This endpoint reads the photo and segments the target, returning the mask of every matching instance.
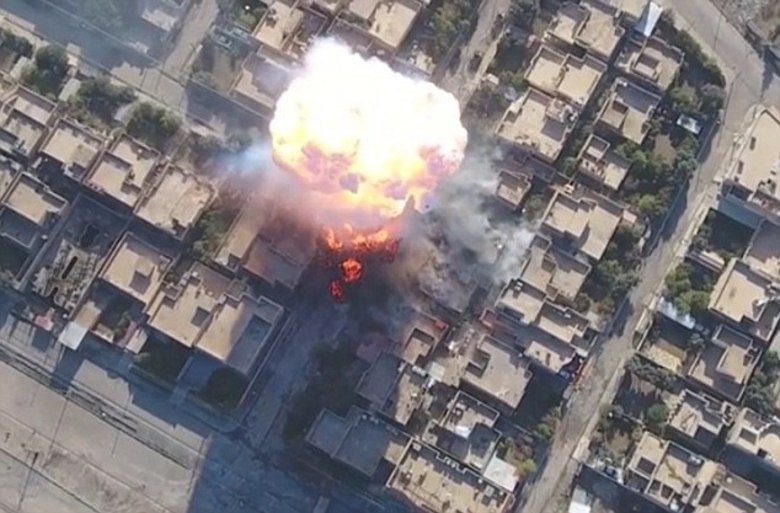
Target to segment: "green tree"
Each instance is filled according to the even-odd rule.
[[[30,57],[33,55],[33,47],[29,40],[23,37],[18,36],[9,30],[0,29],[0,47],[10,52],[19,56]]]
[[[726,94],[723,88],[714,84],[705,84],[701,90],[701,109],[704,113],[712,115],[718,112],[724,106]]]
[[[35,54],[34,61],[34,65],[25,71],[22,78],[23,82],[40,93],[48,97],[53,98],[58,94],[69,71],[69,66],[67,53],[62,47],[53,45],[48,45],[39,49]]]
[[[121,12],[117,0],[79,0],[79,15],[90,23],[103,30],[117,35],[123,28]]]
[[[537,0],[513,0],[510,5],[510,18],[512,23],[518,27],[527,30],[531,29],[538,13],[539,7]]]
[[[688,114],[693,114],[697,109],[697,99],[681,88],[677,87],[669,90],[669,98],[673,109],[681,113]]]
[[[656,403],[648,409],[645,415],[645,422],[648,428],[649,429],[657,434],[662,432],[669,416],[669,410],[665,403]]]
[[[149,103],[145,102],[137,106],[133,112],[127,126],[127,130],[130,135],[149,144],[159,150],[163,150],[166,145],[173,136],[178,132],[180,125],[180,119],[167,109],[157,107]]]
[[[666,210],[667,207],[665,199],[655,194],[645,194],[640,197],[636,205],[637,208],[642,215],[651,219],[661,216]]]
[[[77,92],[70,100],[69,108],[78,118],[87,115],[92,115],[104,123],[110,124],[119,108],[133,102],[136,97],[132,88],[113,85],[106,76],[84,80]]]

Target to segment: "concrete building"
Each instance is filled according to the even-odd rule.
[[[86,177],[84,184],[116,200],[119,204],[132,210],[148,187],[153,178],[160,155],[155,151],[125,134],[119,134],[98,158],[96,163]]]
[[[446,513],[458,509],[475,513],[507,513],[513,501],[513,495],[489,481],[479,474],[428,446],[417,442],[412,442],[387,483],[388,488],[417,508],[434,513]]]
[[[170,164],[155,174],[149,186],[137,202],[135,215],[156,228],[178,239],[184,238],[216,196],[216,192],[211,184],[192,173],[185,171],[177,166]]]
[[[163,41],[173,36],[179,29],[180,25],[190,6],[191,0],[141,0],[138,4],[139,12],[139,17],[151,28],[158,39]]]
[[[537,289],[545,292],[546,297],[556,303],[569,304],[575,300],[591,269],[590,265],[579,260],[555,246],[547,239],[541,236],[536,236],[531,244],[528,257],[521,271],[520,279]]]
[[[289,291],[295,289],[316,251],[316,234],[308,227],[296,220],[296,215],[290,208],[271,198],[259,194],[248,199],[243,209],[227,233],[215,258],[215,262],[235,273],[242,271],[261,279],[273,287],[279,286]]]
[[[432,353],[449,332],[449,326],[442,321],[414,309],[397,339],[399,343],[394,348],[394,353],[409,364],[420,366],[429,358]],[[400,314],[398,320],[401,321]]]
[[[718,279],[710,295],[709,309],[721,318],[746,331],[759,340],[768,343],[773,335],[780,320],[780,290],[774,280],[748,265],[744,260],[734,258],[730,260]]]
[[[632,25],[638,21],[651,0],[605,0],[609,5],[613,6],[619,10],[626,23]]]
[[[530,368],[530,361],[516,350],[488,336],[484,336],[474,349],[469,360],[464,373],[461,378],[461,382],[467,384],[511,410],[516,409],[521,401],[532,376]]]
[[[0,154],[0,200],[4,197],[5,193],[14,181],[18,175],[22,173],[23,166],[18,162],[5,155]]]
[[[625,45],[616,62],[617,67],[626,73],[630,73],[649,88],[653,88],[664,93],[676,79],[684,59],[684,55],[682,51],[657,38],[649,38],[641,41],[631,40]]]
[[[720,325],[710,340],[696,357],[687,374],[689,378],[715,395],[735,403],[739,402],[758,361],[761,351],[750,338],[725,325]]]
[[[549,162],[555,161],[560,153],[566,140],[574,128],[580,111],[571,104],[531,87],[527,89],[523,96],[510,105],[497,128],[496,133],[500,140],[507,144],[532,153]]]
[[[196,349],[203,353],[245,375],[251,371],[261,353],[266,349],[275,327],[283,315],[283,308],[265,297],[253,298],[242,283],[232,280],[197,262],[177,283],[163,287],[147,310],[149,327],[188,348]]]
[[[639,491],[671,511],[684,511],[687,507],[697,505],[705,488],[713,479],[718,469],[717,464],[693,453],[675,443],[664,440],[649,432],[645,432],[635,448],[627,465],[625,482],[627,486]]]
[[[734,415],[733,407],[727,402],[720,401],[708,396],[687,389],[683,391],[679,402],[670,417],[667,427],[670,431],[682,444],[690,447],[696,451],[707,452],[711,450],[718,438],[724,434],[733,421]]]
[[[451,403],[443,419],[434,426],[431,431],[434,435],[436,446],[459,461],[480,472],[484,471],[494,452],[501,434],[494,428],[499,416],[499,412],[475,398],[459,391]]]
[[[55,113],[56,104],[26,88],[22,86],[17,86],[6,96],[0,105],[0,148],[4,148],[11,156],[25,163],[33,156],[47,134]]]
[[[113,250],[100,274],[99,278],[140,303],[144,307],[150,304],[163,282],[164,277],[172,262],[172,258],[141,239],[131,232],[127,232]]]
[[[105,141],[74,121],[63,118],[58,120],[52,129],[50,135],[40,150],[38,160],[35,167],[49,173],[61,174],[80,183],[92,166],[103,147]]]
[[[66,211],[67,201],[52,191],[44,184],[28,173],[20,173],[9,185],[7,193],[2,196],[3,200],[0,206],[0,235],[4,242],[12,244],[0,249],[4,254],[3,262],[14,275],[20,277],[27,267],[31,258],[39,252],[46,240],[56,229]]]
[[[262,53],[273,57],[288,58],[294,60],[301,59],[314,39],[323,31],[327,23],[327,19],[322,15],[305,7],[299,0],[275,0],[269,4],[267,11],[255,28],[252,37],[258,44]]]
[[[606,197],[596,193],[585,187],[559,189],[549,204],[542,221],[541,232],[563,247],[578,251],[596,263],[601,259],[611,239],[619,225],[624,222],[633,225],[633,220],[621,206]]]
[[[275,61],[258,53],[248,57],[231,87],[231,94],[239,101],[264,116],[270,118],[273,113],[275,102],[288,87],[293,77],[291,71],[287,66]]]
[[[346,417],[341,417],[329,410],[322,410],[305,437],[308,443],[327,454],[333,459],[351,467],[369,478],[375,477],[383,463],[392,468],[400,461],[405,452],[410,440],[408,435],[366,412],[353,406]]]
[[[579,154],[577,171],[605,187],[609,191],[617,191],[623,182],[631,167],[631,162],[611,149],[611,145],[605,140],[591,133]]]
[[[607,65],[586,53],[581,59],[569,54],[565,54],[548,45],[543,44],[532,59],[525,76],[530,85],[548,94],[560,97],[581,109],[587,104],[602,77],[607,70]]]
[[[754,484],[726,471],[722,466],[715,478],[709,485],[702,497],[700,502],[693,513],[780,513],[780,504],[765,493],[760,493]]]
[[[755,269],[776,281],[780,281],[780,226],[768,221],[763,221],[756,230],[747,248],[743,257],[744,262],[751,268]]]
[[[496,190],[496,197],[507,205],[514,211],[519,210],[526,196],[531,190],[533,176],[522,172],[506,170],[499,171],[499,178]]]
[[[770,419],[764,418],[752,410],[745,408],[739,412],[736,418],[727,443],[732,448],[742,452],[758,463],[771,469],[776,475],[780,477],[780,422],[776,419]],[[778,491],[776,489],[767,491]]]
[[[750,128],[742,140],[742,146],[726,174],[720,194],[719,210],[749,226],[756,227],[765,217],[776,224],[780,224],[780,192],[777,175],[780,161],[780,148],[776,142],[780,136],[780,111],[773,108],[762,108],[758,112]]]
[[[616,8],[598,0],[583,0],[578,3],[570,2],[565,3],[559,8],[547,29],[546,35],[548,39],[568,45],[576,45],[592,53],[606,62],[610,61],[625,31],[619,24],[618,16],[619,12]]]
[[[616,134],[637,144],[642,143],[649,129],[649,122],[662,98],[658,95],[642,88],[625,79],[619,78],[615,82],[610,91],[607,99],[598,119],[599,123]]]
[[[358,394],[370,402],[372,410],[376,411],[400,425],[405,426],[409,421],[414,413],[423,403],[427,396],[428,378],[424,370],[407,363],[391,353],[383,353],[363,376],[356,389]]]
[[[376,49],[392,54],[396,53],[408,35],[417,17],[424,7],[418,0],[348,0],[339,17],[370,37],[375,45]]]

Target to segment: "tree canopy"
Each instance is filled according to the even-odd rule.
[[[113,85],[106,76],[84,80],[76,94],[70,99],[69,108],[74,116],[84,123],[86,117],[92,116],[109,125],[119,108],[134,101],[136,96],[132,88]]]
[[[138,105],[133,112],[127,126],[127,130],[130,135],[149,144],[162,151],[168,142],[178,131],[181,123],[179,118],[168,110],[145,102]]]
[[[34,65],[25,70],[22,79],[25,84],[47,97],[55,97],[61,89],[69,71],[69,66],[67,53],[62,47],[53,45],[48,45],[39,49],[35,54],[34,61]]]

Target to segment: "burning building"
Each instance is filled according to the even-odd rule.
[[[274,162],[290,175],[303,196],[301,210],[322,228],[322,242],[327,254],[326,264],[337,272],[330,285],[331,293],[338,299],[344,299],[345,287],[360,280],[365,273],[364,260],[368,257],[392,261],[403,233],[403,212],[409,207],[423,211],[431,206],[433,190],[446,178],[456,172],[464,157],[467,134],[460,121],[460,107],[453,96],[430,83],[412,79],[394,71],[385,63],[375,58],[365,60],[346,47],[331,41],[319,41],[310,51],[299,74],[278,100],[270,126]]]

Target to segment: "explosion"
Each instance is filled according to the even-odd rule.
[[[346,47],[331,41],[318,41],[306,57],[303,68],[277,102],[270,128],[275,162],[294,177],[306,194],[319,223],[324,226],[323,241],[328,250],[337,255],[339,276],[330,286],[333,296],[343,299],[345,285],[359,281],[364,274],[362,261],[365,254],[377,254],[392,260],[398,245],[399,233],[393,231],[390,221],[399,217],[408,204],[425,211],[430,205],[432,192],[442,180],[455,172],[463,159],[468,134],[460,122],[459,104],[453,96],[430,83],[413,79],[396,72],[377,58],[364,59]]]

